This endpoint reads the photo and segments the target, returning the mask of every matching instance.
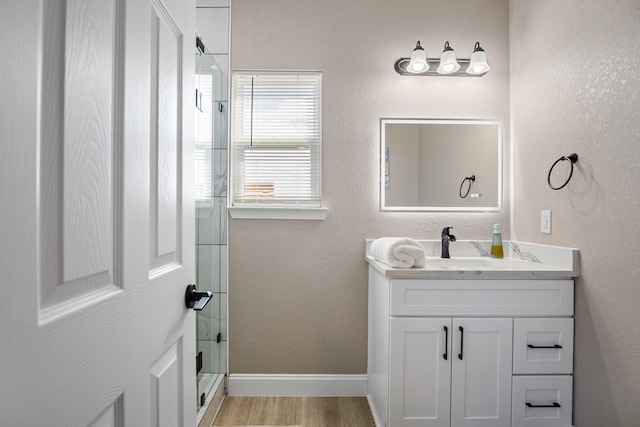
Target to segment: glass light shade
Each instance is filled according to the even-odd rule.
[[[442,54],[439,67],[438,66],[437,72],[441,74],[448,74],[456,72],[460,69],[460,65],[457,61],[456,55],[454,49],[450,48],[447,41],[445,45],[445,49]]]
[[[481,74],[488,72],[491,68],[487,61],[485,52],[479,45],[479,43],[476,43],[473,54],[472,54],[469,65],[466,71],[467,73],[476,75]]]
[[[424,49],[420,46],[420,42],[418,41],[415,48],[412,53],[409,65],[407,67],[407,71],[413,73],[419,73],[427,71],[430,68],[428,62],[427,64],[426,55]]]

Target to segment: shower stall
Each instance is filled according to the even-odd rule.
[[[196,235],[197,284],[199,290],[213,292],[213,298],[205,308],[197,313],[197,359],[198,409],[206,406],[215,395],[220,395],[224,389],[227,366],[227,344],[226,340],[227,320],[227,275],[227,247],[226,224],[227,180],[227,96],[228,80],[212,54],[207,54],[204,45],[197,43],[196,54],[196,84],[195,159]]]

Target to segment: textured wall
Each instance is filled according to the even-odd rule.
[[[640,191],[640,62],[638,54],[640,43],[640,4],[637,0],[607,1],[546,1],[511,0],[512,115],[515,162],[513,235],[519,240],[579,247],[582,259],[582,275],[576,283],[574,424],[579,427],[636,426],[640,424],[640,313],[640,265],[638,258]],[[545,182],[549,168],[556,159],[574,152],[580,156],[572,182],[563,190],[551,191]],[[540,209],[552,209],[552,235],[540,235]]]
[[[434,214],[378,212],[379,118],[384,117],[468,118],[501,119],[507,129],[509,121],[508,0],[442,0],[426,2],[419,0],[326,0],[232,0],[231,69],[319,69],[323,74],[323,197],[329,212],[325,221],[229,220],[229,335],[230,373],[289,373],[360,374],[366,372],[367,348],[367,266],[364,260],[364,239],[390,235],[438,239],[441,228],[452,225],[458,238],[490,239],[493,222],[502,223],[506,239],[509,235],[509,186],[505,187],[505,211],[501,213]],[[409,55],[419,39],[430,57],[439,55],[447,39],[461,57],[469,57],[475,42],[480,41],[493,68],[489,74],[481,78],[445,78],[401,77],[392,70],[396,58]]]

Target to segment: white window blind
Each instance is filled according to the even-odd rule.
[[[321,207],[321,74],[317,72],[257,72],[237,71],[232,76],[232,147],[233,205],[255,204],[269,206],[279,206],[302,205],[306,207]]]

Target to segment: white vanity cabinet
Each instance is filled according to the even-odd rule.
[[[571,427],[573,346],[573,280],[569,277],[522,277],[443,274],[439,276],[413,278],[410,270],[406,277],[399,277],[396,270],[387,275],[384,269],[369,265],[369,321],[368,398],[377,427],[529,427],[538,426]]]
[[[411,427],[433,426],[446,427],[451,426],[510,427],[512,324],[511,319],[499,318],[391,318],[389,358],[389,401],[391,425]]]

